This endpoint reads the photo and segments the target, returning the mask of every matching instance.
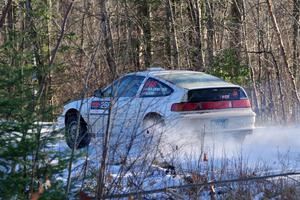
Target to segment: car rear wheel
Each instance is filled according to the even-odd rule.
[[[89,145],[91,138],[87,130],[87,125],[81,117],[80,120],[78,120],[79,115],[74,115],[76,114],[69,116],[66,121],[66,128],[65,132],[66,136],[66,142],[69,147],[72,148],[78,149],[83,148]],[[80,128],[79,129],[79,130],[76,129]],[[78,124],[79,121],[79,125]]]
[[[163,118],[159,115],[155,114],[151,114],[146,117],[145,118],[143,121],[143,130],[145,134],[150,135],[159,135],[163,133],[165,126],[165,122]]]
[[[164,143],[165,123],[163,117],[157,114],[149,114],[144,118],[142,126],[142,130],[141,140],[139,145],[141,149],[139,150],[142,152],[149,156],[149,155],[153,156],[157,160],[161,160],[157,162],[159,162],[165,160],[161,157],[163,156],[162,152],[162,148]]]

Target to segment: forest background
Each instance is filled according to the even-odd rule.
[[[63,106],[67,101],[92,95],[95,89],[103,87],[114,79],[128,72],[139,71],[155,66],[163,67],[167,69],[186,69],[206,72],[245,87],[251,99],[253,108],[259,122],[281,123],[300,122],[299,91],[300,81],[299,58],[299,26],[300,0],[232,0],[228,1],[220,0],[88,0],[5,0],[0,2],[0,96],[1,146],[5,147],[0,156],[11,161],[8,165],[14,169],[20,161],[23,166],[21,171],[14,171],[9,183],[14,184],[21,172],[24,183],[18,188],[20,194],[26,196],[27,186],[33,191],[37,174],[42,174],[42,168],[39,163],[47,156],[38,151],[56,138],[48,136],[41,143],[42,134],[38,130],[33,138],[27,138],[28,131],[35,127],[39,130],[37,122],[46,121],[55,121]],[[15,133],[17,131],[23,134],[8,139],[4,133]],[[12,186],[5,181],[7,190]],[[14,148],[16,140],[20,148]],[[6,166],[6,161],[1,160],[2,165]],[[26,155],[33,155],[29,159]]]

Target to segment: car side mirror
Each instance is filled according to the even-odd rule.
[[[93,97],[98,97],[99,98],[103,97],[103,93],[101,89],[96,89],[98,90],[95,90],[93,95],[95,96]]]

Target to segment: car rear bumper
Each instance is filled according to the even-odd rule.
[[[220,133],[219,132],[225,133],[228,132],[252,132],[255,128],[255,118],[256,114],[252,110],[248,109],[243,109],[237,110],[233,109],[231,110],[224,110],[216,112],[188,113],[183,113],[177,116],[177,119],[171,120],[170,127],[177,130],[182,130],[211,133],[210,132]]]

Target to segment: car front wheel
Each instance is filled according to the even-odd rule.
[[[82,118],[79,119],[81,120],[78,120],[79,115],[72,115],[68,117],[66,121],[66,128],[65,132],[66,136],[66,142],[69,147],[72,148],[78,149],[83,148],[89,145],[91,138],[88,133],[86,124]],[[79,125],[78,124],[79,121]]]

